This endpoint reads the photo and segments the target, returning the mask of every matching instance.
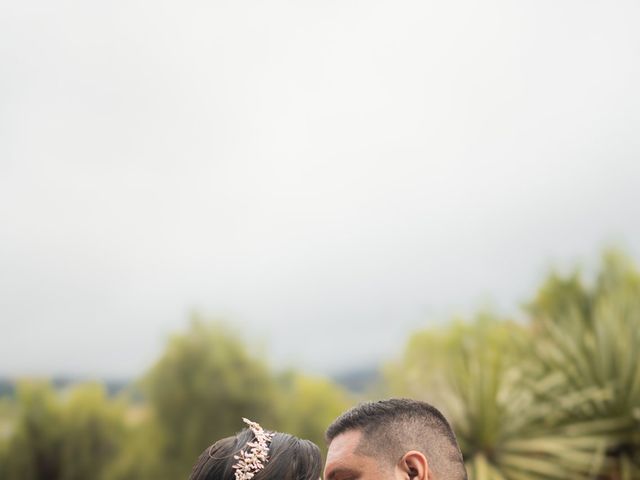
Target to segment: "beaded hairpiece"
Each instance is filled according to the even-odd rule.
[[[235,471],[235,480],[250,480],[264,467],[264,463],[268,462],[269,445],[274,434],[270,432],[266,432],[258,423],[243,418],[244,423],[246,423],[255,436],[255,440],[246,443],[246,447],[233,457],[238,461],[232,466]]]

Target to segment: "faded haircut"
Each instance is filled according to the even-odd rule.
[[[326,438],[328,445],[337,436],[348,431],[360,431],[362,436],[356,452],[366,456],[374,457],[391,465],[396,465],[406,452],[414,450],[424,454],[437,480],[466,480],[467,476],[462,456],[453,431],[446,419],[440,411],[428,403],[415,400],[398,398],[360,404],[338,417],[327,429]]]

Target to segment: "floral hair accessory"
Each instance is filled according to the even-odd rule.
[[[246,443],[246,447],[233,457],[238,461],[232,467],[235,471],[235,480],[250,480],[264,467],[264,463],[268,462],[269,445],[274,434],[270,432],[266,432],[258,423],[243,418],[244,423],[246,423],[255,436],[255,440]]]

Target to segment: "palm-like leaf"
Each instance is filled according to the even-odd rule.
[[[601,469],[606,445],[601,436],[590,436],[580,431],[562,432],[553,420],[556,408],[551,402],[539,402],[533,388],[540,392],[552,392],[562,382],[562,378],[542,377],[535,381],[523,382],[526,369],[522,358],[527,349],[523,342],[529,333],[525,328],[512,323],[498,321],[482,314],[475,323],[468,325],[458,324],[450,330],[448,336],[445,332],[427,333],[414,337],[407,351],[402,369],[404,377],[410,380],[404,385],[403,393],[423,398],[442,407],[453,425],[465,457],[470,478],[474,480],[516,480],[585,478]],[[570,402],[580,405],[586,401],[580,394]]]
[[[640,276],[623,256],[608,252],[594,288],[585,287],[578,272],[564,278],[553,274],[527,309],[533,317],[530,325],[518,325],[482,315],[471,324],[458,323],[445,329],[420,332],[411,338],[402,363],[389,372],[394,393],[409,394],[441,406],[452,422],[465,457],[470,478],[474,480],[536,480],[587,479],[640,480]]]
[[[635,413],[640,407],[640,304],[637,298],[626,293],[613,293],[599,298],[590,321],[586,322],[576,314],[564,319],[561,324],[550,319],[542,322],[542,337],[536,345],[537,358],[534,377],[553,376],[560,379],[555,388],[545,391],[534,391],[538,402],[557,404],[556,421],[568,433],[576,433],[601,438],[605,446],[607,457],[602,470],[613,478],[640,478],[640,420]],[[567,398],[581,396],[583,400],[576,406],[566,402]]]

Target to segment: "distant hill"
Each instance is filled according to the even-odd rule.
[[[89,381],[96,381],[100,382],[104,385],[109,396],[115,396],[131,385],[131,380],[112,380],[90,379],[79,377],[61,377],[54,377],[48,380],[52,386],[57,391],[61,391],[80,383],[83,383]],[[0,397],[7,396],[11,397],[15,396],[17,384],[20,379],[0,378]]]
[[[333,375],[331,377],[335,382],[352,392],[358,394],[365,393],[373,389],[380,381],[382,377],[379,368],[374,366],[367,367],[344,371]]]
[[[0,378],[0,397],[7,396],[11,396],[12,398],[15,394],[15,384],[13,381],[5,379]]]
[[[357,394],[366,393],[375,387],[381,379],[381,375],[377,367],[372,366],[343,371],[329,376],[331,379],[349,391]],[[58,376],[48,380],[52,386],[56,391],[62,391],[81,383],[93,381],[101,382],[105,386],[107,393],[110,397],[115,396],[123,391],[127,388],[132,386],[132,380],[109,379],[105,380],[101,379],[89,379],[84,377]],[[17,384],[20,379],[0,377],[0,397],[15,397]],[[141,394],[134,389],[134,395],[137,399]]]

